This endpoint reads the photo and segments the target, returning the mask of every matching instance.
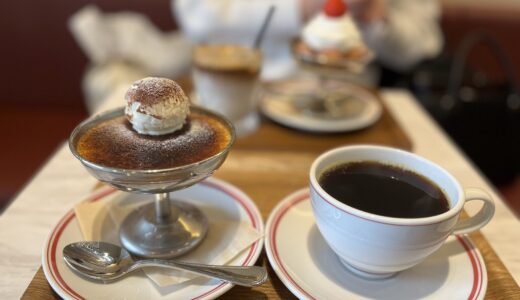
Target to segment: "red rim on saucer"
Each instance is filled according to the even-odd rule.
[[[309,196],[309,190],[305,188],[295,192],[283,199],[271,213],[266,226],[265,246],[267,255],[271,265],[280,279],[292,293],[301,299],[319,299],[324,297],[324,293],[334,292],[335,297],[354,299],[363,299],[373,297],[350,291],[348,286],[342,286],[329,277],[335,272],[329,271],[325,272],[317,267],[318,263],[310,265],[300,266],[313,259],[303,256],[311,256],[307,245],[300,243],[304,240],[309,243],[309,228],[315,227]],[[450,247],[456,250],[455,257],[444,258],[449,261],[448,269],[452,269],[452,273],[457,272],[459,268],[463,268],[465,277],[456,279],[464,283],[464,299],[483,299],[487,286],[487,272],[481,255],[478,250],[467,236],[458,236],[453,237],[449,246],[445,244],[443,247]],[[380,289],[385,287],[394,286],[393,290],[385,290],[389,297],[397,291],[406,293],[406,287],[409,283],[405,282],[407,277],[404,273],[409,272],[415,268],[426,268],[427,264],[420,264],[410,269],[404,271],[389,279],[378,281],[363,279],[350,273],[350,278],[358,285],[363,284],[367,286],[374,285],[373,289]],[[450,293],[451,290],[460,292],[461,287],[447,277],[433,294],[421,295],[425,298],[432,297],[439,297],[438,293],[443,292]],[[292,241],[292,245],[299,250],[301,258],[297,259],[299,267],[288,259],[287,253],[297,254],[293,251],[285,248],[289,244],[285,243],[289,237]],[[349,273],[337,259],[337,269],[345,274]],[[318,282],[308,274],[316,274],[321,272],[327,274],[317,274],[322,282]],[[298,222],[298,231],[290,230],[291,224]],[[323,290],[335,286],[337,290],[333,291]],[[331,249],[327,247],[330,253],[324,253],[324,255],[334,255]],[[305,274],[297,272],[300,268],[305,268]],[[291,232],[291,237],[285,236],[284,231]],[[300,230],[301,238],[295,237]],[[426,261],[439,258],[428,257]],[[395,299],[400,295],[393,295]],[[459,265],[452,266],[451,263]],[[456,298],[460,298],[458,294]]]
[[[43,249],[42,258],[42,264],[45,275],[55,292],[62,297],[68,299],[86,299],[90,296],[80,293],[60,269],[64,267],[61,249],[58,245],[64,238],[64,231],[70,226],[74,226],[76,217],[74,210],[71,210],[61,219],[52,231]],[[190,189],[209,189],[211,193],[220,193],[229,200],[235,202],[240,209],[247,217],[246,219],[254,229],[263,232],[264,226],[259,210],[251,199],[244,193],[237,188],[223,181],[209,178],[194,186]],[[210,282],[197,286],[197,291],[191,299],[213,299],[221,295],[230,289],[233,285],[229,283],[213,280],[217,283]],[[239,265],[248,266],[254,264],[260,255],[263,245],[263,239],[260,239],[238,255],[239,259]],[[118,191],[110,187],[106,187],[97,191],[84,201],[93,202],[98,201],[111,194]],[[164,295],[164,299],[171,299],[175,298],[175,292]],[[149,281],[148,277],[143,279]],[[80,240],[81,236],[76,237]],[[102,284],[98,285],[102,288]]]

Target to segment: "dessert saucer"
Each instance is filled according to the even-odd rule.
[[[333,80],[327,80],[325,85],[320,85],[319,81],[307,79],[295,79],[289,80],[265,83],[260,94],[260,108],[264,115],[276,122],[292,128],[311,132],[323,132],[327,133],[344,132],[362,129],[371,125],[378,121],[382,112],[382,106],[374,95],[362,87],[351,83]],[[341,110],[342,117],[336,118],[318,114],[307,113],[299,106],[305,99],[311,97],[316,94],[320,89],[328,93],[337,93],[347,100],[346,105],[337,106],[333,109]]]
[[[372,280],[359,277],[347,270],[323,239],[315,223],[307,189],[302,189],[283,199],[272,212],[267,222],[265,241],[267,255],[271,265],[280,279],[294,295],[301,299],[465,299],[484,299],[487,283],[487,272],[480,253],[467,236],[451,236],[442,247],[423,262],[388,279]]]
[[[118,281],[110,283],[101,283],[87,280],[76,274],[66,266],[62,256],[62,250],[65,245],[82,240],[82,236],[75,213],[72,209],[61,219],[51,233],[44,246],[42,256],[42,265],[46,278],[56,293],[63,298],[68,299],[206,299],[214,299],[229,290],[233,285],[219,280],[200,277],[178,285],[163,287],[159,287],[143,274],[131,275]],[[264,226],[260,212],[252,200],[236,187],[222,181],[214,179],[208,179],[186,189],[174,193],[174,197],[180,199],[188,199],[207,213],[220,214],[228,221],[237,223],[246,222],[259,232],[263,232]],[[263,239],[260,239],[235,257],[229,265],[254,265],[262,250]],[[97,192],[84,201],[97,201],[116,191],[108,187]],[[231,239],[236,238],[236,233],[222,233]]]

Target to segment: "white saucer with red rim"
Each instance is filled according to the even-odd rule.
[[[308,79],[292,79],[287,80],[265,83],[262,88],[259,94],[260,102],[259,107],[263,114],[272,120],[285,126],[300,130],[317,133],[333,133],[346,132],[363,129],[372,125],[378,121],[382,114],[382,107],[376,96],[361,86],[343,81],[333,80],[328,80],[322,85],[319,81]],[[348,113],[344,116],[340,118],[333,118],[319,117],[316,115],[304,113],[301,108],[297,107],[296,103],[301,103],[303,99],[320,91],[330,93],[338,93],[348,99],[349,105],[343,107]]]
[[[266,226],[265,245],[268,258],[277,275],[292,293],[301,299],[484,299],[487,283],[487,272],[480,253],[467,236],[451,236],[442,247],[423,262],[388,279],[372,280],[359,277],[347,270],[326,243],[315,224],[309,196],[308,189],[302,189],[283,199],[271,213]]]
[[[214,299],[229,290],[233,285],[216,279],[198,278],[185,283],[169,287],[158,287],[142,273],[136,273],[118,281],[106,284],[87,280],[76,274],[65,265],[62,254],[62,250],[67,244],[83,240],[73,209],[61,219],[51,233],[43,249],[42,258],[42,266],[46,277],[52,287],[62,298],[69,299]],[[263,232],[264,226],[260,212],[254,203],[247,195],[237,188],[223,181],[209,178],[191,187],[174,193],[173,198],[186,199],[196,205],[207,214],[218,214],[225,217],[226,221],[237,222],[247,222],[259,232]],[[254,265],[262,250],[263,239],[260,239],[238,255],[230,264],[235,265]],[[97,201],[116,191],[112,188],[106,187],[96,192],[85,201]],[[233,234],[223,234],[232,238]]]

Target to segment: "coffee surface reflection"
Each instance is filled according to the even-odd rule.
[[[445,194],[438,186],[423,176],[411,171],[394,166],[373,161],[343,163],[332,166],[325,170],[319,178],[319,184],[332,197],[347,205],[366,212],[383,216],[401,218],[417,218],[428,217],[444,213],[450,209],[449,203]]]

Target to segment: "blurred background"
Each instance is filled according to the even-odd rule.
[[[46,160],[68,136],[74,127],[88,115],[81,86],[81,81],[89,62],[69,31],[67,24],[69,17],[87,4],[94,4],[107,13],[127,10],[145,14],[160,30],[171,31],[178,28],[171,12],[170,0],[143,1],[127,0],[92,1],[74,0],[22,1],[4,1],[0,3],[0,67],[1,108],[0,113],[0,139],[1,143],[0,164],[3,170],[0,176],[0,209],[8,203]],[[505,139],[490,145],[485,134],[476,142],[465,134],[471,130],[461,122],[453,122],[445,113],[452,105],[436,101],[445,96],[450,79],[450,68],[461,43],[471,32],[482,29],[498,43],[508,57],[507,64],[516,74],[520,74],[520,42],[519,38],[520,20],[520,2],[516,0],[443,0],[441,24],[445,41],[445,49],[440,58],[420,65],[410,74],[405,84],[416,94],[419,100],[474,160],[516,210],[520,212],[520,178],[517,173],[517,167],[510,170],[494,169],[496,155],[506,147],[517,149],[520,133],[514,130],[503,135]],[[478,43],[468,55],[467,69],[464,73],[464,84],[494,91],[511,83],[491,48]],[[496,121],[490,119],[479,122],[494,130],[490,134],[496,136],[501,134],[492,126]],[[508,128],[518,128],[517,114],[512,116]],[[473,150],[487,145],[497,149],[480,153]],[[462,93],[467,102],[471,102],[471,88]],[[510,98],[510,106],[514,108],[518,99]]]

